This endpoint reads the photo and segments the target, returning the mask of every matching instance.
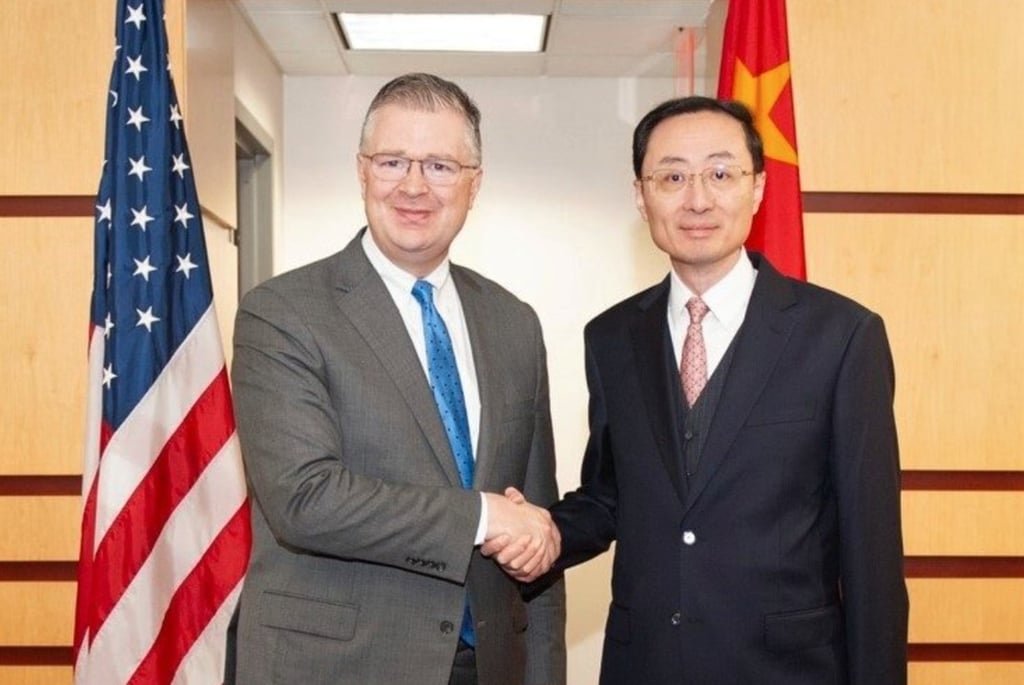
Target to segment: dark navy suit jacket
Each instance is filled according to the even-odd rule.
[[[906,682],[907,593],[903,576],[898,450],[893,411],[894,372],[882,319],[851,300],[821,288],[783,277],[761,255],[751,254],[758,276],[696,472],[688,480],[681,470],[677,379],[666,320],[669,279],[614,306],[588,324],[585,331],[590,431],[579,488],[552,509],[564,540],[560,569],[587,560],[616,542],[611,605],[607,622],[601,674],[601,685],[733,685],[901,685]]]

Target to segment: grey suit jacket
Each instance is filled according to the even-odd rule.
[[[382,280],[367,260],[357,237],[342,252],[268,281],[245,295],[236,322],[232,375],[238,428],[253,504],[253,550],[239,608],[237,665],[238,683],[440,685],[448,683],[467,591],[476,624],[480,685],[558,685],[565,682],[564,589],[560,583],[527,603],[512,580],[472,546],[480,512],[480,494],[462,488],[429,385],[400,316]],[[455,264],[450,269],[465,313],[479,383],[481,411],[475,490],[497,492],[515,485],[532,501],[545,506],[557,499],[545,349],[535,312],[496,284]]]

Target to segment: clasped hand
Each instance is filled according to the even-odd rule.
[[[548,511],[527,502],[523,494],[513,487],[508,487],[503,496],[488,492],[488,523],[486,539],[481,549],[483,555],[494,559],[510,577],[520,582],[531,582],[547,572],[560,554],[561,536]]]

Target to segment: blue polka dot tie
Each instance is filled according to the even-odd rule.
[[[463,392],[449,332],[433,301],[433,286],[424,280],[417,280],[411,292],[421,307],[430,384],[447,437],[452,450],[462,486],[467,489],[473,488],[474,464],[467,412]],[[461,633],[462,640],[471,645],[475,645],[475,637],[468,602],[466,603]]]

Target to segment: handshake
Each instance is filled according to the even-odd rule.
[[[494,559],[510,577],[520,582],[532,582],[548,571],[560,554],[561,536],[548,511],[527,502],[523,494],[512,486],[505,490],[504,496],[487,492],[488,516],[486,539],[480,551],[483,555]]]

